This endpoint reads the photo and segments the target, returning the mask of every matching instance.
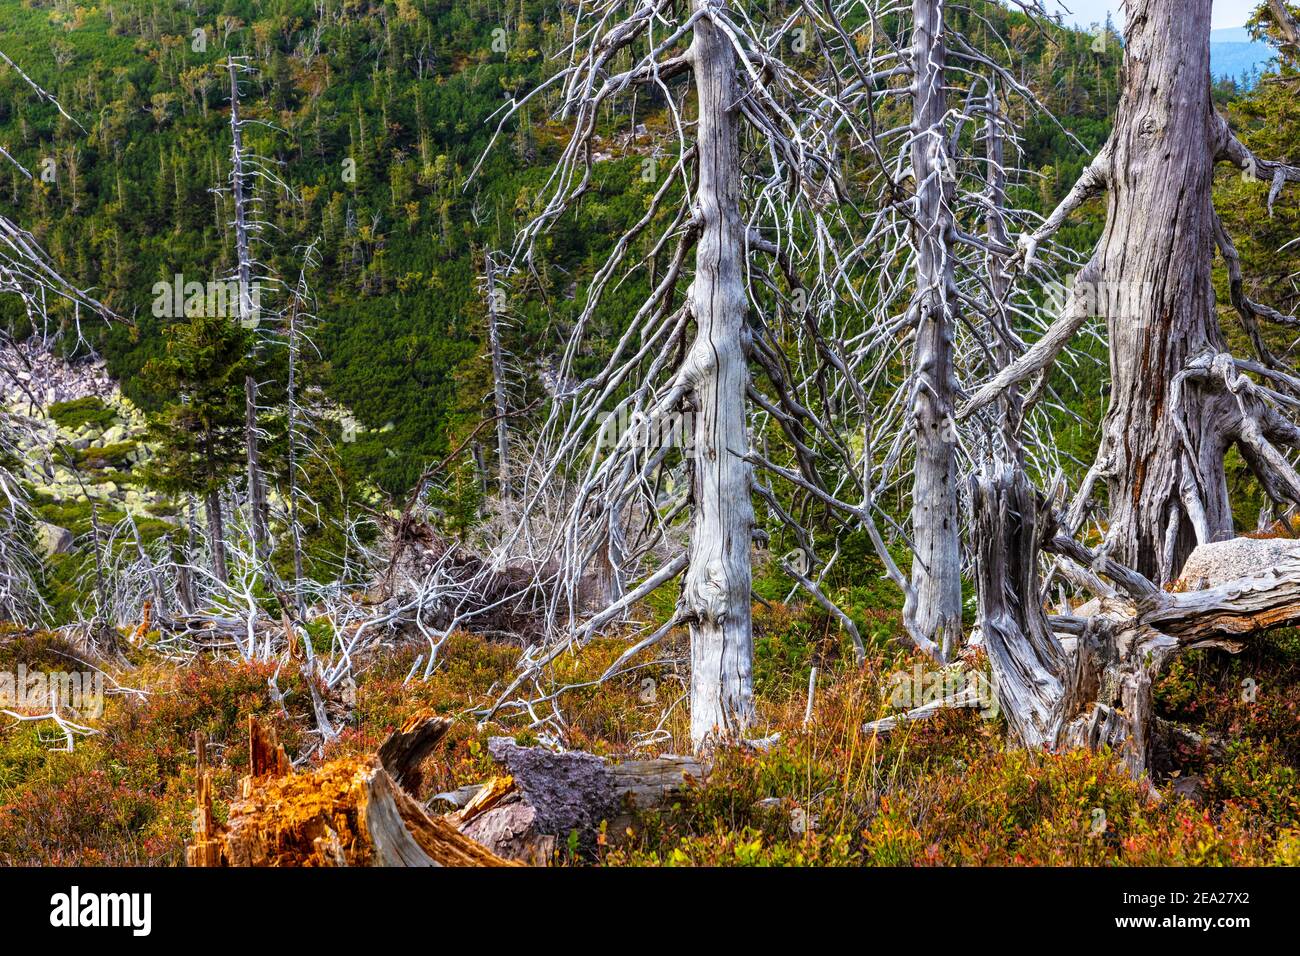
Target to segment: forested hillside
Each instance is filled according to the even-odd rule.
[[[5,169],[6,203],[74,279],[127,321],[106,332],[87,324],[86,332],[132,400],[149,409],[160,402],[138,373],[161,349],[163,320],[152,315],[153,285],[179,274],[207,281],[232,272],[230,194],[214,195],[230,176],[227,55],[247,56],[257,71],[244,93],[246,111],[260,121],[249,147],[273,161],[296,197],[268,197],[267,261],[280,275],[296,275],[301,247],[320,236],[320,265],[315,275],[326,388],[367,427],[392,431],[360,440],[348,451],[356,468],[395,496],[408,489],[424,465],[449,451],[448,436],[477,421],[483,394],[484,302],[475,287],[484,249],[509,249],[556,157],[563,129],[540,104],[504,131],[505,143],[488,155],[473,182],[468,175],[483,155],[504,98],[537,85],[572,29],[565,8],[540,0],[427,3],[114,3],[94,8],[5,0],[0,9],[5,51],[85,126],[85,133],[35,97],[12,71],[3,76],[0,141],[39,181],[31,188],[15,168]],[[648,97],[634,111],[602,114],[594,189],[547,245],[546,272],[517,289],[507,345],[519,361],[521,390],[556,351],[586,282],[616,236],[640,215],[651,191],[640,172],[665,123],[661,104]],[[1028,165],[1040,178],[1024,183],[1024,204],[1044,211],[1060,200],[1106,132],[1118,89],[1119,37],[1095,53],[1093,37],[1062,30],[1049,35],[993,5],[984,5],[989,27],[1009,38],[1007,57],[1082,148],[1042,112],[1026,111],[1022,128]],[[634,276],[604,307],[611,336],[644,293],[643,279]],[[1095,237],[1083,226],[1067,238],[1082,246]],[[21,308],[8,298],[0,304],[14,322]]]

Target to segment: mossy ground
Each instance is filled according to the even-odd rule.
[[[773,602],[756,607],[760,732],[782,734],[771,750],[723,752],[710,776],[661,813],[645,816],[630,833],[603,833],[595,859],[562,853],[562,862],[578,865],[1300,864],[1300,734],[1300,639],[1285,631],[1235,659],[1214,650],[1191,653],[1173,666],[1158,688],[1160,712],[1221,743],[1176,753],[1182,776],[1196,778],[1197,787],[1175,787],[1176,777],[1157,778],[1158,801],[1109,754],[1027,754],[1006,745],[1003,725],[971,711],[947,713],[883,739],[862,733],[861,724],[886,712],[889,674],[914,662],[886,641],[874,642],[865,666],[853,666],[847,643],[824,614]],[[202,659],[180,666],[133,648],[133,667],[112,674],[122,684],[147,694],[110,694],[94,735],[80,740],[71,754],[53,750],[49,725],[26,723],[0,728],[0,864],[181,864],[194,803],[194,734],[208,739],[220,819],[247,764],[246,722],[250,713],[273,725],[292,757],[310,746],[310,702],[303,680],[277,665]],[[420,646],[393,648],[365,666],[340,737],[310,762],[372,753],[389,732],[420,707],[458,716],[486,703],[512,672],[519,648],[458,634],[442,649],[439,666],[428,680],[403,683]],[[658,726],[663,706],[682,695],[684,673],[672,664],[646,666],[603,687],[580,687],[559,700],[571,746],[611,755],[628,753],[636,738]],[[426,764],[425,795],[482,780],[494,773],[485,740],[511,732],[523,743],[536,737],[508,723],[479,728],[465,715]],[[57,636],[0,629],[0,668],[78,669]],[[557,679],[579,685],[601,673],[627,645],[610,638],[559,664]],[[656,750],[683,752],[688,718],[680,705],[662,725],[668,736]],[[803,726],[808,669],[815,663],[821,675],[813,721]],[[653,700],[646,693],[646,677],[655,680]]]

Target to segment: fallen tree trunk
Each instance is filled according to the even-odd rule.
[[[378,754],[379,761],[392,778],[412,796],[417,796],[423,780],[421,766],[423,761],[451,727],[452,721],[448,718],[437,717],[427,710],[421,710],[411,717],[381,745]]]
[[[240,797],[232,804],[227,825],[217,823],[212,812],[212,790],[203,741],[197,740],[199,784],[193,843],[186,849],[189,866],[459,866],[548,865],[560,844],[576,834],[580,850],[592,850],[603,823],[620,834],[638,811],[663,806],[704,773],[695,758],[670,755],[615,764],[583,752],[554,753],[543,748],[520,747],[507,737],[491,738],[488,750],[507,773],[480,786],[433,797],[444,800],[472,792],[463,806],[442,816],[431,814],[417,801],[423,762],[451,726],[451,721],[424,710],[413,715],[383,743],[374,759],[337,759],[309,773],[295,774],[273,732],[249,718],[250,775],[240,781]]]

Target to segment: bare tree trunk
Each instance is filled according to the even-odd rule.
[[[244,328],[254,328],[257,321],[252,293],[252,259],[249,243],[242,133],[239,109],[238,77],[234,59],[227,58],[230,87],[232,146],[232,187],[238,278],[239,321]],[[247,488],[250,523],[255,553],[260,560],[269,553],[265,488],[261,473],[257,424],[257,382],[251,374],[245,377],[246,420],[245,435],[247,454]]]
[[[485,276],[487,287],[487,324],[494,394],[494,414],[496,418],[496,439],[497,443],[499,494],[504,499],[510,497],[509,450],[504,362],[500,336],[498,311],[499,301],[492,253],[486,250],[484,256]]]
[[[1122,756],[1134,778],[1147,771],[1153,729],[1154,683],[1169,660],[1189,645],[1241,649],[1234,637],[1249,630],[1300,618],[1300,566],[1277,568],[1274,574],[1201,592],[1167,594],[1142,578],[1112,566],[1108,569],[1125,582],[1126,597],[1103,600],[1103,612],[1089,619],[1063,618],[1051,622],[1044,610],[1038,575],[1038,553],[1043,544],[1075,560],[1096,564],[1096,557],[1072,540],[1056,534],[1056,524],[1045,502],[1038,501],[1021,467],[998,464],[973,477],[971,485],[980,613],[979,626],[990,664],[997,702],[1015,738],[1027,748],[1106,748]],[[1076,634],[1069,648],[1055,634],[1052,624]]]
[[[1041,540],[1052,536],[1056,525],[1045,505],[1038,501],[1021,467],[998,463],[972,478],[971,491],[977,556],[976,575],[979,598],[979,629],[987,652],[999,708],[1016,740],[1028,748],[1084,747],[1109,748],[1122,755],[1135,778],[1146,772],[1155,677],[1181,642],[1142,623],[1130,604],[1118,612],[1124,621],[1103,615],[1080,623],[1072,654],[1061,644],[1044,610],[1039,586],[1038,559]],[[1150,599],[1159,601],[1160,593],[1152,587]]]
[[[950,294],[955,266],[948,247],[954,228],[952,212],[953,192],[945,123],[948,110],[944,84],[945,56],[943,0],[913,0],[913,107],[911,159],[916,186],[914,240],[918,252],[912,323],[915,330],[914,367],[917,378],[912,405],[916,460],[912,497],[913,557],[912,579],[915,601],[912,624],[920,636],[936,643],[947,660],[960,638],[962,599],[955,432],[954,423],[953,318]]]
[[[1224,462],[1234,444],[1278,508],[1300,506],[1300,477],[1277,446],[1300,447],[1300,431],[1278,411],[1294,398],[1253,382],[1244,372],[1258,373],[1291,392],[1289,370],[1263,348],[1259,364],[1231,356],[1217,317],[1210,272],[1216,243],[1228,264],[1232,300],[1258,350],[1262,341],[1255,327],[1261,318],[1291,326],[1297,319],[1251,302],[1242,294],[1239,258],[1212,205],[1213,165],[1222,159],[1270,178],[1269,209],[1287,182],[1300,182],[1300,167],[1255,158],[1214,111],[1210,96],[1209,41],[1211,0],[1135,0],[1129,5],[1124,61],[1125,84],[1110,141],[1060,205],[1034,234],[1019,242],[1031,264],[1035,247],[1086,200],[1108,189],[1108,216],[1103,236],[1056,323],[1010,368],[1005,369],[964,407],[963,416],[989,403],[1010,385],[1049,370],[1054,357],[1092,313],[1106,317],[1110,344],[1111,394],[1097,460],[1071,512],[1069,534],[1075,531],[1093,481],[1104,481],[1109,494],[1105,553],[1158,584],[1175,580],[1193,547],[1234,535]]]
[[[229,580],[224,543],[224,524],[219,490],[213,489],[205,494],[205,513],[208,529],[210,556],[213,573],[221,583],[226,584]]]
[[[1285,42],[1290,46],[1300,48],[1300,24],[1288,9],[1284,0],[1266,0],[1274,21],[1282,35]]]
[[[698,184],[696,196],[700,233],[690,300],[697,329],[683,372],[690,387],[696,427],[692,477],[694,510],[689,562],[681,602],[691,624],[691,734],[697,750],[714,740],[738,740],[753,717],[751,601],[752,472],[747,460],[746,393],[748,377],[744,323],[747,305],[744,281],[745,226],[740,214],[739,95],[735,54],[726,36],[707,16],[696,23],[691,49],[698,102]],[[723,5],[693,0],[693,11]]]
[[[269,537],[267,527],[267,499],[261,470],[258,434],[257,407],[257,385],[253,376],[248,374],[245,378],[245,431],[250,522],[256,555],[259,560],[265,560],[269,553]]]
[[[1015,737],[1027,747],[1053,746],[1060,732],[1069,666],[1067,655],[1050,626],[1040,599],[1038,564],[1043,518],[1027,478],[1019,466],[994,463],[972,478],[970,489],[973,517],[980,634],[989,659],[1000,706]]]
[[[305,619],[306,608],[302,591],[303,565],[301,517],[299,505],[298,462],[299,437],[297,411],[297,368],[300,349],[298,322],[298,302],[296,298],[290,305],[288,327],[287,412],[288,448],[287,453],[288,483],[288,505],[291,542],[293,553],[293,597],[296,610],[300,618]]]
[[[1113,557],[1155,581],[1173,580],[1196,542],[1228,538],[1234,533],[1223,461],[1239,418],[1234,397],[1222,390],[1190,388],[1180,376],[1193,356],[1227,350],[1216,316],[1211,277],[1215,235],[1211,194],[1218,125],[1210,101],[1209,42],[1211,0],[1143,0],[1130,6],[1124,61],[1125,81],[1109,152],[1110,191],[1107,223],[1095,256],[1098,284],[1093,292],[1108,321],[1112,387],[1099,460],[1106,464],[1110,503],[1108,540]]]

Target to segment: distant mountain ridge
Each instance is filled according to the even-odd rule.
[[[1216,78],[1242,79],[1243,75],[1250,77],[1265,70],[1275,55],[1273,47],[1267,43],[1253,40],[1245,27],[1212,30],[1211,35],[1210,55],[1211,61],[1211,73]]]

